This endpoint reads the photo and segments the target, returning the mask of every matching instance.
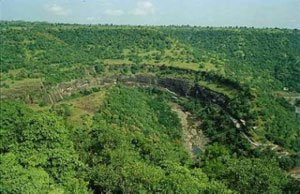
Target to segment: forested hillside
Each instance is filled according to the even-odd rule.
[[[266,89],[282,90],[283,86],[292,91],[300,91],[299,76],[300,30],[261,29],[233,28],[196,28],[174,27],[145,27],[99,26],[79,26],[39,23],[11,23],[1,22],[1,38],[2,42],[1,51],[2,55],[3,71],[24,67],[29,68],[40,68],[39,72],[55,71],[50,66],[57,65],[61,68],[68,66],[93,64],[96,60],[108,64],[116,64],[129,63],[138,64],[142,63],[149,64],[161,64],[203,69],[220,73],[227,77]],[[13,54],[17,55],[13,58],[9,57]],[[75,72],[79,74],[84,72]]]
[[[299,110],[300,88],[300,31],[283,29],[227,28],[176,26],[140,26],[85,25],[15,22],[0,22],[1,54],[0,161],[0,193],[297,193],[300,189],[300,121]]]

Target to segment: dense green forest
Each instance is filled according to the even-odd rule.
[[[174,26],[132,26],[53,24],[40,22],[29,23],[20,21],[9,22],[1,21],[0,25],[1,55],[0,160],[0,193],[11,193],[297,193],[300,189],[300,121],[299,110],[300,88],[300,30],[264,29],[229,27],[225,28]]]

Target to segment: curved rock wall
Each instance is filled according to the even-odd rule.
[[[150,74],[139,74],[132,76],[120,76],[116,75],[99,78],[95,78],[87,80],[78,80],[71,82],[65,83],[51,89],[49,94],[44,95],[44,99],[51,103],[52,102],[56,102],[62,100],[65,96],[69,96],[74,93],[93,88],[100,88],[120,83],[127,85],[151,85],[166,88],[171,91],[176,93],[181,96],[188,96],[196,98],[211,103],[215,103],[221,106],[226,105],[229,101],[227,97],[221,94],[204,87],[195,84],[190,80],[184,80],[179,78],[163,77],[158,77],[154,75]]]

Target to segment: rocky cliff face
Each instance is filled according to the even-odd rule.
[[[87,79],[81,80],[77,80],[72,82],[64,83],[56,87],[47,90],[51,90],[49,93],[44,95],[45,100],[51,103],[56,102],[62,100],[65,96],[69,96],[74,93],[93,88],[100,88],[120,83],[130,86],[151,86],[149,85],[165,88],[180,95],[185,97],[188,96],[212,103],[215,103],[222,106],[228,103],[229,100],[223,95],[221,94],[198,85],[194,85],[192,81],[174,78],[164,77],[157,77],[151,74],[139,74],[132,76],[126,76],[116,75],[99,78]]]
[[[229,103],[229,98],[219,93],[204,87],[198,85],[194,85],[190,90],[189,92],[189,96],[193,97],[197,99],[211,103],[217,104],[223,107]]]
[[[75,93],[77,93],[81,91],[88,90],[94,88],[99,88],[111,85],[117,82],[118,76],[106,76],[108,77],[94,78],[86,79],[76,80],[69,82],[63,83],[57,86],[53,87],[48,87],[47,89],[48,93],[44,94],[43,99],[50,103],[54,103],[59,101],[63,99],[64,97],[69,96]]]
[[[37,103],[42,99],[48,103],[53,104],[64,99],[66,97],[78,92],[86,90],[90,90],[93,88],[98,88],[107,87],[115,84],[120,83],[130,86],[156,86],[166,88],[171,91],[181,96],[187,97],[188,96],[199,99],[203,101],[211,103],[215,103],[222,106],[228,102],[228,100],[225,96],[201,86],[195,85],[193,80],[185,79],[178,77],[175,78],[170,75],[157,76],[152,73],[142,73],[128,76],[122,75],[114,75],[76,80],[59,84],[58,86],[45,86],[41,83],[37,88],[29,88],[28,92],[29,91],[34,91],[34,93],[31,92],[30,94],[23,91],[13,92],[7,92],[1,93],[1,99],[23,99],[27,103]],[[186,74],[194,72],[186,72]]]

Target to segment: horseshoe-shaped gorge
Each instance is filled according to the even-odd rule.
[[[247,66],[239,65],[237,61],[260,63],[259,59],[243,57],[231,50],[235,44],[228,43],[228,37],[233,40],[238,39],[242,52],[251,51],[256,56],[261,56],[250,49],[252,45],[242,46],[243,41],[254,41],[247,33],[252,32],[256,38],[267,37],[277,44],[277,39],[285,39],[297,41],[291,53],[299,52],[299,31],[272,29],[265,31],[258,29],[223,29],[172,27],[83,26],[25,23],[21,25],[3,21],[2,28],[5,52],[1,65],[5,71],[1,71],[1,166],[0,171],[4,176],[2,186],[6,193],[17,193],[23,188],[18,182],[35,192],[43,190],[47,193],[183,193],[248,193],[274,192],[293,193],[298,190],[300,157],[298,85],[297,77],[288,78],[287,70],[276,69],[280,75],[278,79],[271,74],[262,74],[257,66],[247,73],[257,76],[252,78],[246,76],[243,71],[248,71]],[[297,63],[298,57],[296,53],[282,64]],[[23,49],[24,56],[9,57],[19,48]],[[268,47],[265,51],[270,54],[275,51]],[[209,46],[210,41],[214,42],[215,49]],[[283,53],[288,47],[280,45]],[[15,48],[10,47],[13,42],[19,46]],[[283,73],[287,80],[280,80]],[[142,53],[134,53],[137,48]],[[13,173],[20,178],[11,177]],[[27,34],[22,34],[20,30],[24,30]],[[98,43],[90,43],[91,39]],[[32,181],[38,184],[32,186]]]

